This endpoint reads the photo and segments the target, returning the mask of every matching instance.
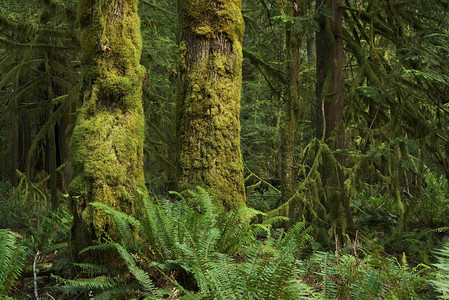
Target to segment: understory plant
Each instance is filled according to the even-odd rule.
[[[437,257],[438,263],[434,265],[437,267],[436,279],[430,281],[437,291],[438,291],[440,299],[449,299],[449,243],[446,243],[441,249],[434,251]]]
[[[24,266],[26,254],[26,249],[22,243],[22,237],[18,234],[8,229],[0,229],[0,297],[3,299],[8,296],[6,294],[10,288],[15,282],[19,278]]]
[[[246,206],[229,213],[217,211],[208,192],[199,188],[197,192],[191,192],[189,197],[185,198],[178,194],[177,201],[155,200],[143,195],[143,213],[137,218],[127,215],[100,203],[92,203],[115,218],[121,241],[106,240],[103,244],[87,248],[82,251],[115,251],[122,257],[124,270],[112,269],[102,266],[83,264],[74,264],[84,279],[70,280],[56,277],[63,284],[58,288],[68,294],[90,293],[97,299],[119,298],[123,296],[150,299],[168,298],[173,299],[367,299],[427,299],[432,292],[427,280],[432,275],[432,268],[423,264],[412,266],[404,253],[399,259],[386,256],[383,248],[374,241],[365,239],[358,245],[358,241],[350,248],[336,254],[325,252],[311,252],[309,229],[302,223],[296,223],[286,232],[273,226],[276,222],[286,220],[282,216],[264,220],[265,214]],[[438,282],[444,286],[448,277],[439,277]]]
[[[44,293],[48,284],[46,275],[53,273],[62,273],[67,271],[69,267],[68,263],[67,242],[71,221],[71,217],[62,200],[58,211],[52,211],[43,187],[42,183],[34,183],[23,174],[19,173],[21,180],[16,188],[9,187],[7,191],[0,192],[0,248],[0,299],[4,299],[9,295],[22,295],[29,292],[23,292],[28,288],[28,284],[35,274],[38,279],[36,283],[36,288],[40,293]],[[34,262],[37,271],[32,270]]]
[[[135,279],[134,283],[124,285],[120,277],[108,276],[100,266],[76,265],[92,275],[90,279],[76,280],[58,279],[66,284],[61,289],[68,293],[77,293],[88,290],[96,294],[95,299],[105,299],[125,294],[145,296],[149,299],[156,299],[161,297],[207,299],[290,299],[314,297],[313,289],[301,280],[300,257],[310,241],[309,229],[302,223],[297,223],[287,232],[273,229],[273,223],[284,220],[283,216],[257,222],[258,218],[263,218],[264,214],[251,208],[243,207],[229,213],[219,212],[213,204],[211,197],[205,190],[198,188],[198,192],[191,192],[187,199],[178,194],[179,200],[172,202],[165,200],[155,201],[144,195],[144,211],[142,216],[138,219],[114,210],[103,204],[93,203],[114,217],[121,236],[121,241],[110,241],[106,244],[92,247],[84,251],[103,249],[112,247],[120,254],[128,270]]]
[[[321,299],[351,299],[355,300],[374,299],[428,299],[432,291],[426,281],[432,273],[431,267],[421,264],[411,268],[404,254],[400,260],[386,256],[380,252],[380,248],[367,245],[362,249],[354,250],[352,254],[346,253],[337,255],[327,252],[316,252],[303,262],[303,280],[319,289]]]

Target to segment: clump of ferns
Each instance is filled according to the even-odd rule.
[[[286,233],[279,231],[273,236],[272,223],[286,219],[281,217],[272,218],[260,223],[254,222],[255,217],[262,215],[259,211],[246,207],[227,214],[221,213],[215,207],[209,194],[199,187],[198,192],[191,192],[188,200],[178,194],[180,200],[172,202],[163,200],[156,202],[142,194],[144,213],[137,219],[117,211],[103,204],[96,203],[92,204],[114,216],[122,238],[120,243],[114,242],[110,243],[122,257],[129,271],[141,287],[131,293],[142,293],[148,298],[169,297],[236,299],[288,299],[302,297],[311,297],[313,293],[312,289],[302,282],[299,256],[310,240],[309,230],[301,223],[297,223]],[[164,278],[164,284],[155,281],[156,277]],[[258,239],[259,235],[264,235],[264,240]]]
[[[340,254],[336,255],[324,252],[316,252],[309,258],[303,262],[303,268],[305,281],[316,289],[322,298],[327,299],[418,299],[425,298],[429,291],[425,281],[431,270],[431,268],[421,263],[414,267],[410,267],[405,255],[405,253],[400,260],[387,256],[381,252],[382,248],[373,244],[372,242],[365,241],[364,248],[358,249],[351,254]]]

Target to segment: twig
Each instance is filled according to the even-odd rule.
[[[36,267],[36,263],[38,259],[38,257],[40,253],[38,250],[37,252],[34,259],[33,266],[33,273],[34,285],[34,289],[35,299],[38,300],[39,300],[37,285],[37,278]]]

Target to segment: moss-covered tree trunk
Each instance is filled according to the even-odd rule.
[[[317,137],[323,137],[331,150],[344,148],[345,141],[343,127],[343,111],[344,107],[343,88],[343,71],[344,59],[343,48],[341,0],[324,0],[316,2],[317,8],[321,10],[319,14],[319,23],[320,29],[316,36],[317,66],[317,83],[316,87],[317,103]],[[340,232],[344,231],[347,227],[353,225],[349,207],[349,202],[344,192],[344,178],[343,167],[345,163],[344,155],[325,152],[321,169],[321,174],[324,190],[323,194],[329,214],[328,218],[329,224]]]
[[[72,231],[72,242],[74,255],[85,247],[100,242],[103,237],[118,238],[113,220],[104,213],[88,204],[94,201],[104,203],[120,211],[133,215],[135,211],[135,204],[138,200],[137,188],[144,189],[143,157],[144,121],[141,94],[141,79],[143,71],[139,64],[142,46],[139,17],[137,11],[137,0],[79,0],[79,22],[81,31],[83,91],[71,142],[71,182],[68,189],[73,198],[73,211],[74,219]],[[98,261],[98,255],[88,253],[78,259],[84,261]]]
[[[282,151],[282,198],[284,203],[290,200],[294,194],[296,175],[294,171],[295,167],[294,162],[294,150],[298,134],[298,129],[299,121],[304,114],[305,108],[300,96],[301,87],[300,64],[300,48],[302,41],[302,35],[295,26],[288,22],[287,29],[287,37],[286,41],[287,47],[287,63],[288,85],[286,119],[283,136]],[[292,17],[299,17],[304,15],[305,11],[303,0],[294,0],[287,4],[287,10]],[[289,217],[294,221],[294,202],[290,202]]]
[[[180,189],[191,188],[196,185],[203,186],[211,192],[217,203],[228,209],[244,205],[245,197],[242,156],[240,149],[240,106],[242,51],[242,40],[244,25],[241,10],[241,0],[179,0],[178,5],[180,22],[181,66],[181,84],[177,107],[177,131],[179,147],[178,154],[178,181]]]

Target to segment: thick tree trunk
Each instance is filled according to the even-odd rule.
[[[342,32],[342,25],[341,0],[323,0],[317,2],[317,8],[321,9],[319,20],[320,29],[316,37],[317,61],[317,84],[316,88],[317,104],[317,137],[323,138],[332,150],[344,148],[343,113],[344,106],[343,91],[343,66],[344,62]],[[349,206],[349,202],[344,192],[344,175],[342,167],[345,163],[344,155],[338,153],[334,155],[336,163],[331,163],[334,161],[330,154],[325,154],[321,170],[322,181],[326,191],[326,206],[329,211],[330,223],[336,223],[339,228],[338,231],[345,230],[345,227],[353,225]],[[345,220],[341,220],[341,215],[344,215]]]
[[[300,91],[301,89],[300,63],[300,48],[302,40],[302,35],[295,27],[290,25],[287,29],[287,64],[288,86],[286,118],[283,136],[282,151],[282,162],[283,167],[282,172],[282,199],[284,203],[288,201],[293,197],[294,193],[296,177],[294,170],[294,150],[298,134],[298,129],[299,121],[302,117],[305,110],[304,105],[301,101]],[[302,0],[294,0],[288,5],[287,9],[293,17],[304,16],[304,4]],[[289,217],[294,221],[294,203],[291,203],[289,210]]]
[[[142,46],[139,17],[137,11],[137,0],[112,0],[108,1],[88,0],[79,0],[79,21],[81,32],[83,89],[83,97],[73,132],[71,143],[71,182],[68,189],[73,199],[73,210],[74,220],[72,230],[72,245],[75,254],[87,246],[100,242],[103,237],[118,239],[118,234],[112,218],[101,211],[89,205],[90,202],[100,202],[128,214],[134,215],[138,198],[137,189],[144,189],[143,154],[144,130],[144,119],[141,95],[141,78],[145,70],[139,65]],[[101,255],[89,252],[77,259],[82,261],[101,262],[111,264],[118,261],[116,257],[106,257],[99,259]]]
[[[244,25],[241,10],[241,0],[179,0],[178,4],[181,27],[181,84],[177,107],[177,133],[179,146],[178,155],[178,181],[180,189],[191,188],[197,185],[203,186],[211,192],[216,202],[228,210],[245,204],[242,155],[240,149],[240,106],[242,51],[242,40]]]

